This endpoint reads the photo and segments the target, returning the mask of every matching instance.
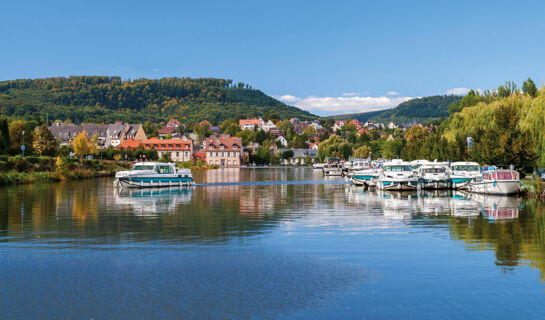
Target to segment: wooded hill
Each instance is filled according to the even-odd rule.
[[[460,96],[448,95],[436,95],[408,100],[400,104],[394,108],[378,111],[345,115],[334,116],[335,119],[345,119],[349,118],[358,120],[364,122],[368,120],[372,120],[376,122],[386,123],[392,121],[397,124],[406,123],[431,121],[440,119],[449,116],[448,106],[456,102],[462,98]]]
[[[174,78],[123,80],[119,77],[97,76],[73,76],[49,78],[0,81],[0,114],[28,119],[47,117],[51,120],[63,120],[69,119],[73,122],[113,122],[117,120],[134,123],[147,121],[164,121],[173,116],[187,123],[194,123],[204,120],[218,123],[226,119],[241,117],[265,116],[273,113],[284,119],[295,117],[302,119],[313,119],[317,117],[305,111],[285,104],[243,83],[235,83],[231,80],[211,78]]]

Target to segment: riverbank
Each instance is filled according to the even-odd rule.
[[[34,183],[43,183],[70,180],[77,180],[100,177],[114,176],[117,171],[129,169],[130,162],[99,161],[101,160],[82,160],[70,158],[52,157],[33,157],[31,156],[23,158],[19,156],[14,157],[0,156],[0,186],[11,185]]]

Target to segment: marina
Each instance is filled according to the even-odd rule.
[[[544,296],[541,266],[545,264],[538,225],[543,223],[542,206],[537,202],[514,196],[498,196],[451,190],[390,191],[358,187],[338,176],[324,178],[322,172],[308,168],[226,168],[215,170],[196,171],[193,176],[198,183],[194,188],[114,188],[112,177],[52,184],[5,187],[0,192],[0,272],[6,276],[0,278],[0,286],[4,289],[0,309],[10,308],[10,318],[72,318],[91,313],[94,318],[116,318],[122,307],[123,317],[140,318],[160,317],[209,318],[221,317],[313,319],[320,318],[390,318],[399,316],[425,318],[437,308],[444,318],[458,318],[470,314],[477,317],[485,310],[488,316],[538,318],[545,310],[539,302]],[[505,298],[501,304],[486,298],[493,293]],[[517,308],[522,302],[533,304],[532,308]],[[144,307],[142,300],[155,302]],[[58,299],[63,300],[63,308],[58,308]],[[38,304],[40,309],[25,307]]]

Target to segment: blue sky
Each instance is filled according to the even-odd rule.
[[[221,77],[249,83],[254,87],[289,103],[322,115],[374,110],[393,106],[409,98],[451,92],[464,92],[464,88],[494,88],[508,79],[519,83],[531,76],[540,87],[545,80],[545,18],[545,1],[231,1],[8,1],[0,1],[0,80],[73,75],[118,75],[124,78],[193,77]]]

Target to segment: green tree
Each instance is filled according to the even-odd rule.
[[[537,96],[537,89],[535,84],[531,78],[528,78],[527,80],[523,82],[523,84],[522,89],[524,93],[534,98]]]
[[[290,149],[288,150],[283,151],[282,155],[282,159],[289,159],[293,157],[294,155],[294,151]]]
[[[9,132],[9,128],[8,119],[4,117],[0,117],[0,154],[4,154],[7,153],[9,148],[10,148],[11,144]]]

